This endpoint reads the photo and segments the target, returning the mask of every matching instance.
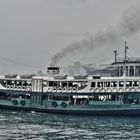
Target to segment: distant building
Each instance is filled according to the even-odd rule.
[[[64,73],[65,73],[71,76],[74,75],[86,75],[87,73],[86,69],[83,67],[82,68],[82,64],[78,61],[76,61],[73,66],[68,66],[68,67],[64,69]]]
[[[71,76],[78,75],[94,75],[107,76],[111,76],[112,66],[106,67],[101,69],[97,69],[92,66],[87,66],[89,65],[85,66],[87,65],[83,65],[82,65],[79,61],[75,62],[73,66],[70,66],[63,68],[62,67],[60,71],[62,71],[60,72]]]

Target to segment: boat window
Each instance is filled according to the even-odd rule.
[[[48,99],[48,96],[44,94],[43,96],[42,94],[42,100],[44,100]]]
[[[31,99],[31,95],[30,94],[26,94],[26,98],[25,96],[26,99]]]
[[[103,82],[98,82],[97,85],[97,87],[103,87]]]
[[[27,85],[30,86],[32,85],[32,83],[28,81],[27,80]],[[22,83],[21,82],[21,84],[22,84]]]
[[[132,87],[132,81],[126,81],[126,87]]]
[[[71,81],[70,83],[69,81],[68,86],[71,87],[73,86]]]
[[[69,99],[69,97],[67,96],[56,96],[53,95],[49,96],[50,101],[51,100],[60,101],[68,101]]]
[[[57,87],[58,84],[57,81],[49,81],[49,86],[52,87],[50,86]]]
[[[114,67],[111,72],[111,75],[112,77],[115,76],[116,72],[116,69]]]
[[[133,85],[134,87],[138,87],[139,85],[139,81],[133,81]]]
[[[123,66],[121,66],[120,69],[120,76],[124,75],[123,74]]]
[[[117,75],[115,76],[119,76],[119,65],[117,68]]]
[[[128,76],[128,66],[126,66],[126,76]]]
[[[11,85],[12,83],[12,81],[8,80],[7,81],[7,85]]]
[[[7,98],[7,94],[4,92],[0,92],[0,99],[6,99]]]
[[[67,87],[67,82],[62,82],[62,87]]]
[[[140,76],[140,66],[136,66],[135,73],[136,76]]]
[[[100,79],[100,76],[92,76],[93,79]]]
[[[119,87],[124,87],[124,81],[119,81]]]
[[[19,86],[23,85],[22,84],[22,82],[20,81],[16,81],[16,84]]]
[[[2,86],[6,87],[6,81],[4,80],[1,81]]]
[[[117,87],[117,81],[112,81],[111,83],[111,87]]]
[[[79,90],[84,89],[87,85],[87,81],[76,81],[78,82],[74,82],[73,85],[75,87],[79,89]]]
[[[26,95],[20,94],[14,94],[13,92],[12,97],[15,98],[25,98]]]
[[[130,76],[134,76],[134,66],[130,66],[130,73],[129,71],[130,75]]]
[[[53,100],[53,95],[50,95],[48,99],[51,100]]]
[[[53,82],[53,87],[57,87],[57,82]]]
[[[27,86],[27,82],[25,80],[23,83],[23,86]]]
[[[110,82],[104,82],[104,87],[110,87]]]
[[[53,82],[51,81],[49,81],[49,86],[53,86]]]
[[[43,86],[47,86],[47,81],[43,81]]]
[[[91,87],[96,87],[96,82],[92,82],[91,85]]]
[[[81,84],[77,82],[73,82],[72,85],[72,87],[80,87]]]

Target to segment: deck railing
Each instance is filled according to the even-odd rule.
[[[126,62],[140,62],[140,57],[130,57],[132,58],[128,58],[127,57]],[[124,62],[125,59],[123,57],[121,58],[117,58],[117,62]]]

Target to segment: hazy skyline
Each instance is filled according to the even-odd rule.
[[[73,44],[84,40],[88,40],[94,37],[98,34],[103,33],[107,31],[113,31],[119,28],[124,20],[125,15],[127,15],[129,20],[129,14],[133,13],[134,20],[136,24],[137,28],[138,29],[140,28],[140,17],[135,15],[136,11],[140,11],[140,0],[108,0],[104,1],[100,0],[11,0],[0,0],[0,49],[1,47],[0,55],[6,58],[0,57],[0,73],[27,72],[37,71],[39,69],[45,69],[51,62],[51,58],[52,58],[63,49],[64,50]],[[104,42],[99,46],[94,47],[97,49],[92,49],[88,52],[84,51],[80,51],[74,52],[73,56],[67,56],[58,63],[60,66],[71,65],[75,61],[80,61],[85,64],[92,63],[105,59],[113,55],[113,50],[116,49],[122,51],[124,45],[124,41],[127,40],[130,54],[140,56],[139,52],[140,50],[140,38],[139,40],[140,35],[139,30],[136,30],[133,34],[125,35],[119,36],[119,37],[116,43],[110,43],[104,44]],[[41,68],[26,67],[29,65],[35,66],[39,66]],[[26,64],[27,66],[16,64],[16,61],[22,64]],[[128,20],[128,23],[134,24],[134,22]],[[14,60],[15,62],[11,62],[8,60]]]

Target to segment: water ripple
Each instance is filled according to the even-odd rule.
[[[68,140],[82,140],[80,139],[89,140],[123,140],[125,139],[130,140],[134,139],[136,140],[140,140],[140,121],[139,117],[106,117],[97,117],[89,116],[91,117],[83,116],[58,115],[51,114],[35,113],[34,114],[27,112],[16,112],[6,111],[4,110],[0,112],[0,138],[3,140],[26,140],[24,139],[31,140],[56,140],[54,139],[63,140],[61,139]]]

